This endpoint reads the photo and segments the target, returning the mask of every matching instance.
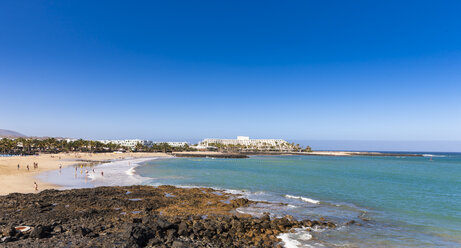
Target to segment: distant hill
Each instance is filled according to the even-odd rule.
[[[12,138],[23,137],[27,137],[26,135],[13,131],[10,130],[0,129],[0,138]]]

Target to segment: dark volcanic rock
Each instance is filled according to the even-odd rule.
[[[55,226],[53,229],[54,234],[55,233],[59,233],[63,232],[63,230],[62,226],[58,225],[59,226]]]
[[[154,236],[154,234],[147,228],[139,226],[133,226],[129,229],[127,229],[127,239],[134,242],[135,243],[140,246],[146,246],[150,238]]]
[[[39,239],[44,238],[48,236],[49,232],[48,233],[49,228],[45,226],[39,225],[35,227],[34,227],[30,234],[30,237],[33,238],[37,238]]]
[[[13,227],[15,226],[7,226],[9,227],[5,227],[2,231],[2,234],[5,236],[14,236],[16,233],[17,232],[15,228]]]
[[[104,187],[61,191],[47,190],[37,194],[12,194],[0,197],[0,247],[38,247],[147,247],[267,247],[276,247],[280,241],[276,238],[278,234],[289,231],[293,228],[304,226],[312,227],[317,226],[335,228],[334,223],[324,221],[296,220],[290,216],[272,219],[266,214],[259,218],[234,213],[236,208],[248,206],[254,202],[221,192],[215,195],[215,190],[206,188],[194,189],[183,189],[170,186],[153,187],[145,186],[131,186],[129,187]],[[16,231],[14,227],[19,225],[31,226],[32,230],[24,233]],[[172,194],[176,197],[166,197]]]
[[[86,236],[91,233],[91,230],[89,228],[83,227],[77,227],[72,230],[72,231],[74,235],[81,236]]]

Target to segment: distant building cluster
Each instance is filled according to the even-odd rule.
[[[282,139],[251,139],[247,136],[237,136],[237,139],[221,139],[209,138],[205,139],[199,143],[199,145],[205,147],[212,146],[217,144],[228,145],[240,145],[245,147],[258,148],[258,149],[263,148],[271,147],[278,148],[282,148],[289,145],[290,144],[286,141]]]
[[[187,145],[188,146],[190,145],[189,142],[154,142],[155,144],[166,143],[170,146],[173,147],[182,147]]]
[[[98,141],[104,144],[108,144],[110,143],[126,147],[130,148],[134,148],[137,146],[135,145],[141,144],[145,146],[147,146],[151,145],[151,142],[147,140],[135,139],[128,139],[124,140],[100,140]]]
[[[199,150],[210,150],[217,149],[219,145],[226,146],[238,146],[243,149],[247,149],[252,150],[252,149],[271,150],[288,150],[292,149],[291,145],[286,141],[282,139],[251,139],[247,136],[237,136],[237,139],[225,139],[207,138],[203,140],[197,145],[190,147]],[[177,147],[190,146],[189,142],[162,142],[138,139],[128,139],[124,140],[99,140],[99,142],[106,144],[112,143],[114,144],[133,149],[139,144],[147,147],[151,147],[157,144],[165,143],[172,147]]]
[[[184,146],[190,144],[187,142],[156,142],[148,140],[134,139],[128,139],[124,140],[97,140],[100,142],[105,144],[109,144],[110,143],[134,149],[138,144],[140,144],[144,146],[151,147],[155,144],[167,143],[169,146],[174,147],[179,147]]]

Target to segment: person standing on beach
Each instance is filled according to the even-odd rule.
[[[35,190],[36,191],[38,191],[38,185],[34,180]]]
[[[101,172],[101,176],[104,176],[104,172],[102,170]]]
[[[18,171],[20,168],[20,164],[18,164],[17,167]]]
[[[30,168],[29,170],[29,165],[27,165],[27,169],[29,172]]]

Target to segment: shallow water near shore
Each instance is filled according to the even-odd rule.
[[[55,170],[41,173],[37,177],[39,180],[61,186],[62,189],[84,188],[102,186],[124,186],[142,184],[150,178],[144,178],[134,173],[134,168],[144,162],[163,158],[135,158],[137,159],[116,160],[108,162],[94,163],[77,163],[72,166],[65,167],[60,170]]]
[[[340,224],[336,230],[318,230],[311,232],[312,238],[306,240],[306,235],[291,235],[292,245],[300,247],[321,246],[334,247],[338,246],[357,247],[403,247],[461,247],[461,154],[451,153],[420,157],[331,157],[309,156],[256,156],[246,159],[179,158],[163,160],[147,161],[135,169],[137,174],[145,178],[152,178],[142,183],[155,185],[164,184],[187,186],[201,186],[228,189],[234,193],[241,193],[249,199],[284,203],[288,205],[270,204],[260,204],[240,211],[257,215],[267,211],[279,216],[289,214],[297,218],[326,218]],[[351,220],[361,225],[344,225]]]
[[[141,184],[154,185],[166,184],[187,187],[211,187],[242,195],[248,199],[268,201],[274,204],[257,204],[237,211],[257,215],[268,212],[275,216],[291,215],[301,219],[318,219],[322,217],[340,224],[333,230],[316,229],[309,232],[302,230],[282,237],[287,247],[440,247],[461,247],[461,154],[452,153],[421,157],[333,157],[311,156],[255,156],[245,159],[184,158],[158,159],[139,159],[116,161],[87,168],[77,165],[77,174],[74,167],[64,168],[60,173],[56,171],[40,174],[42,180],[72,188]],[[345,225],[353,219],[357,224]],[[104,176],[99,174],[104,170]]]

